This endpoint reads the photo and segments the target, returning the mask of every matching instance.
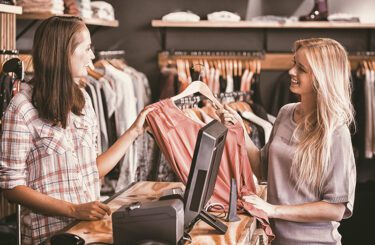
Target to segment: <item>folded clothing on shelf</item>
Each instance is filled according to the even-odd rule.
[[[93,18],[96,18],[108,20],[113,20],[115,19],[114,14],[114,9],[112,5],[106,2],[102,1],[95,1],[91,2],[91,7],[93,14]]]
[[[259,16],[253,17],[250,19],[251,21],[266,22],[274,22],[283,23],[290,22],[294,22],[298,21],[298,17],[294,16],[286,17],[288,16],[280,16],[270,15],[266,15],[264,16]]]
[[[44,13],[59,14],[63,14],[64,12],[64,5],[63,0],[18,0],[16,1],[17,5],[22,7],[24,13]]]
[[[92,14],[91,5],[90,6],[91,1],[89,0],[64,0],[64,4],[65,8],[64,13],[74,15],[80,16],[84,18],[92,18]]]
[[[218,12],[214,12],[207,15],[207,19],[210,21],[224,21],[237,22],[241,20],[241,18],[238,14],[226,11],[220,11]]]
[[[182,11],[178,12],[173,12],[163,16],[162,19],[162,20],[167,21],[191,21],[195,22],[200,20],[200,17],[197,15],[189,11],[184,12]]]
[[[360,18],[347,13],[336,13],[328,16],[328,20],[330,21],[347,22],[360,22]]]

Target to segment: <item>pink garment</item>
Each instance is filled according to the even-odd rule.
[[[202,125],[188,117],[173,103],[171,99],[165,99],[149,106],[155,108],[153,111],[148,114],[146,119],[160,148],[167,160],[181,180],[186,184],[189,173],[198,132]],[[228,128],[228,132],[221,162],[213,195],[210,200],[212,202],[218,202],[223,204],[228,208],[230,193],[230,181],[232,177],[236,179],[238,198],[238,207],[244,209],[253,215],[261,222],[265,229],[266,233],[270,236],[269,241],[273,240],[273,234],[269,224],[268,218],[262,210],[257,209],[250,204],[240,201],[244,195],[248,195],[256,192],[253,175],[245,147],[245,140],[242,127],[239,123]]]

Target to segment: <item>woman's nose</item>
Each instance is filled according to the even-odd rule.
[[[296,75],[295,70],[295,66],[294,66],[290,68],[288,72],[290,76],[295,76]]]

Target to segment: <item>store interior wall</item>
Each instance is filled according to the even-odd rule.
[[[167,13],[178,10],[189,10],[204,18],[209,13],[216,11],[225,10],[238,13],[244,19],[260,15],[281,15],[286,16],[307,14],[313,5],[314,0],[221,0],[209,1],[193,0],[189,1],[179,0],[131,0],[121,1],[109,0],[115,10],[115,15],[120,24],[118,28],[101,27],[92,34],[92,42],[97,50],[122,50],[126,52],[125,58],[130,65],[146,74],[149,79],[154,101],[158,99],[159,91],[159,68],[157,62],[157,53],[162,49],[159,29],[151,27],[151,20],[160,18]],[[375,15],[371,14],[375,8],[375,0],[360,0],[356,1],[346,0],[328,0],[330,13],[339,12],[347,12],[360,17],[362,21],[375,21]],[[270,107],[272,89],[279,77],[284,76],[286,71],[263,71],[261,77],[261,97],[266,110]],[[268,48],[275,52],[280,51],[291,52],[293,40],[287,35],[275,30],[274,35],[278,42],[269,43]],[[21,50],[31,50],[35,28],[40,22],[22,36],[17,42],[17,48]],[[361,171],[359,178],[364,180],[375,179],[375,165],[371,162],[364,167],[365,171]],[[17,33],[31,22],[30,20],[17,20]],[[351,42],[358,48],[359,43],[354,35]],[[254,46],[254,42],[250,42],[249,46]],[[91,30],[97,29],[90,26]]]
[[[143,72],[149,77],[154,99],[157,99],[159,92],[158,82],[159,76],[157,61],[157,52],[161,50],[161,37],[158,29],[151,27],[151,19],[160,19],[164,14],[178,10],[189,10],[197,14],[203,18],[209,13],[215,11],[226,10],[238,13],[242,19],[247,19],[251,17],[262,15],[282,15],[280,16],[302,15],[308,12],[313,5],[314,0],[239,0],[234,1],[228,0],[205,1],[195,0],[188,1],[178,0],[156,0],[152,1],[142,0],[134,0],[120,1],[110,0],[109,2],[114,6],[116,18],[119,20],[120,26],[116,28],[101,27],[92,37],[96,50],[125,50],[126,54],[126,60],[137,69]],[[328,4],[330,13],[344,12],[352,14],[360,17],[362,22],[375,22],[375,16],[372,11],[375,9],[375,0],[361,0],[357,1],[347,0],[328,0]],[[33,35],[35,31],[36,25],[23,35],[17,42],[17,47],[21,50],[31,50]],[[17,20],[17,31],[21,30],[31,22],[24,20]],[[292,49],[290,41],[282,38],[278,38],[278,44]]]
[[[197,14],[203,18],[209,13],[216,11],[225,10],[238,13],[242,19],[247,19],[254,16],[265,15],[279,15],[283,16],[300,15],[307,13],[313,5],[314,0],[235,0],[237,1],[225,0],[206,1],[196,0],[187,1],[181,0],[156,0],[152,1],[142,0],[130,0],[124,1],[108,0],[114,6],[116,19],[120,22],[119,28],[101,27],[92,35],[92,40],[96,50],[125,50],[126,54],[125,57],[130,65],[143,72],[148,76],[153,94],[153,99],[157,100],[159,92],[159,70],[157,62],[157,53],[162,49],[161,44],[161,36],[159,30],[151,27],[151,20],[160,18],[167,13],[178,10],[189,10]],[[345,0],[328,0],[330,13],[341,12],[346,12],[360,17],[362,21],[371,21],[375,22],[375,15],[372,14],[375,7],[375,0],[361,0],[357,1]],[[23,35],[17,42],[18,49],[23,50],[31,50],[33,37],[37,24]],[[265,107],[269,108],[269,102],[267,99],[268,89],[272,84],[271,80],[279,76],[281,72],[274,74],[272,72],[269,74],[264,74],[265,81],[262,91]],[[279,34],[277,42],[272,49],[280,51],[282,46],[283,51],[290,51],[292,47],[292,42]],[[28,20],[17,20],[17,29],[18,33],[32,21]]]
[[[188,1],[180,0],[130,0],[122,1],[108,0],[114,6],[116,19],[120,22],[119,28],[100,27],[92,36],[92,42],[97,50],[122,50],[126,52],[125,58],[130,65],[146,74],[150,82],[154,100],[158,100],[159,88],[159,70],[157,62],[157,54],[161,49],[161,36],[159,30],[151,27],[151,20],[160,18],[167,13],[177,10],[189,10],[203,17],[214,11],[226,10],[239,13],[242,19],[247,19],[251,17],[262,15],[281,15],[286,16],[307,14],[313,6],[313,0],[210,0],[192,0]],[[356,207],[355,215],[346,224],[344,220],[342,227],[345,240],[355,241],[364,234],[370,234],[370,225],[364,233],[363,223],[368,219],[369,210],[373,210],[373,203],[368,200],[374,200],[374,187],[360,186],[362,190],[357,188]],[[375,0],[328,0],[329,9],[330,13],[343,12],[349,13],[360,17],[362,22],[375,22],[374,8],[375,10]],[[278,80],[287,71],[263,71],[261,77],[261,89],[264,105],[267,109],[269,102],[272,98],[269,92]],[[359,163],[358,180],[363,183],[375,179],[375,165],[373,161]],[[284,51],[291,51],[292,41],[276,30],[275,35],[277,42],[268,48],[278,50],[283,47]],[[30,50],[32,46],[32,41],[36,25],[24,34],[17,42],[17,48],[21,50]],[[17,29],[18,33],[32,21],[30,20],[17,20]],[[352,35],[354,45],[358,44],[355,35]],[[342,244],[358,244],[355,242],[346,242]],[[90,27],[90,31],[96,28]]]

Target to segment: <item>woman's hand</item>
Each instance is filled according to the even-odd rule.
[[[145,124],[145,120],[148,113],[155,109],[156,108],[149,108],[147,109],[143,109],[138,116],[134,123],[132,124],[131,129],[135,132],[137,137],[143,134],[148,128],[148,126],[146,122]]]
[[[266,213],[269,218],[275,218],[276,212],[276,206],[268,203],[256,195],[254,194],[255,195],[245,196],[243,198],[244,201],[252,204],[258,209],[262,210]]]
[[[109,206],[98,201],[93,201],[95,202],[91,202],[82,204],[73,205],[72,217],[79,220],[98,220],[103,219],[106,214],[110,215],[111,213]]]
[[[242,124],[243,124],[243,122],[241,116],[234,110],[229,106],[228,105],[224,105],[224,108],[217,111],[218,116],[220,117],[221,121],[224,125],[228,125],[232,124],[233,125],[239,122]]]

